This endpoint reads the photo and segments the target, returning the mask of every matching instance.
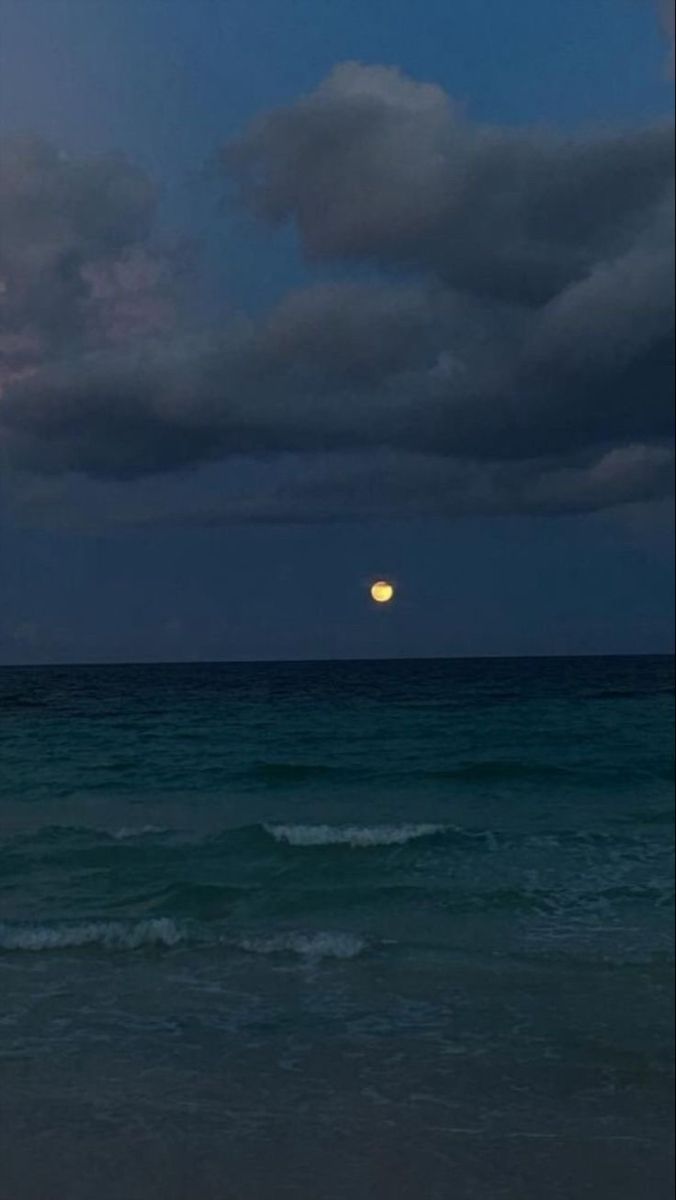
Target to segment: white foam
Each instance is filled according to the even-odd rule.
[[[174,946],[183,940],[183,934],[174,921],[167,918],[153,918],[134,923],[112,922],[92,922],[58,926],[13,926],[0,923],[0,951],[43,951],[85,947],[97,945],[106,949],[121,950],[135,950],[145,946]]]
[[[116,840],[127,840],[152,835],[164,834],[170,832],[165,828],[160,826],[150,825],[146,825],[138,827],[122,827],[110,835]]]
[[[267,937],[244,938],[238,944],[240,948],[250,953],[263,954],[293,954],[309,960],[315,960],[323,958],[350,959],[356,957],[366,949],[365,939],[353,934],[328,931],[320,933],[285,932]]]
[[[316,825],[283,825],[265,826],[266,830],[276,841],[299,847],[311,847],[335,845],[345,845],[355,848],[364,848],[382,846],[402,845],[414,840],[445,832],[445,826],[430,824],[404,824],[396,826],[375,826],[371,827]]]

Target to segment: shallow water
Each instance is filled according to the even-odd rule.
[[[0,1197],[4,1200],[136,1200],[273,1200],[462,1200],[466,1197],[666,1197],[670,1175],[673,846],[673,660],[657,658],[20,669],[0,669],[2,796],[0,824]]]

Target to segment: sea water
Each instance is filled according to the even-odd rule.
[[[19,1200],[426,1200],[667,1197],[671,1176],[673,660],[665,658],[576,659],[20,668],[0,672],[0,1199]]]

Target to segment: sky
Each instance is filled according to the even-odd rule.
[[[424,7],[395,0],[2,0],[0,33],[0,663],[665,652],[673,649],[673,27],[667,6],[648,0],[428,0]],[[369,601],[368,586],[376,576],[394,580],[397,598],[384,608]]]

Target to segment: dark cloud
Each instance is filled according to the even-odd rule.
[[[238,180],[244,198],[260,216],[274,223],[294,221],[306,251],[312,258],[369,260],[385,266],[424,270],[461,290],[518,304],[543,304],[604,260],[625,253],[661,204],[672,177],[673,139],[669,125],[633,132],[567,138],[547,131],[520,131],[471,124],[438,86],[415,83],[395,69],[346,64],[339,66],[312,95],[262,118],[226,150],[226,165]]]
[[[670,53],[669,67],[672,78],[674,73],[675,35],[675,24],[676,26],[675,12],[673,0],[657,0],[659,13],[663,28],[668,41]]]
[[[23,524],[93,531],[155,527],[211,527],[252,524],[296,524],[521,514],[555,517],[638,505],[652,511],[673,487],[674,458],[670,448],[636,444],[594,455],[511,462],[476,462],[437,455],[385,450],[281,455],[264,465],[248,457],[235,457],[171,475],[120,481],[99,481],[95,486],[81,477],[25,478],[15,518]]]
[[[337,519],[342,515],[581,511],[660,497],[671,488],[673,341],[673,137],[668,126],[568,138],[546,131],[502,130],[471,125],[438,87],[413,83],[394,70],[345,65],[313,94],[256,122],[226,153],[227,166],[248,203],[266,220],[295,222],[305,251],[316,258],[377,263],[383,272],[380,283],[327,283],[289,295],[263,319],[214,328],[198,339],[178,319],[174,259],[154,245],[154,193],[147,180],[120,159],[71,164],[44,148],[13,150],[0,200],[14,213],[14,234],[2,263],[8,383],[0,406],[0,440],[6,463],[21,471],[85,473],[97,479],[126,480],[245,455],[271,464],[287,454],[301,455],[291,472],[300,478],[219,505],[197,504],[191,520]],[[17,196],[34,197],[20,217]]]
[[[132,477],[235,454],[270,456],[296,451],[313,452],[389,448],[475,460],[507,462],[665,439],[670,429],[669,379],[672,347],[668,339],[656,339],[633,360],[607,363],[604,370],[562,356],[559,333],[547,355],[541,347],[551,335],[545,324],[538,332],[517,313],[478,309],[426,290],[338,286],[287,299],[263,325],[197,345],[191,340],[147,346],[135,354],[103,352],[28,374],[7,391],[2,408],[6,440],[15,466],[46,471],[80,470],[99,477]]]
[[[537,460],[528,463],[490,464],[448,459],[440,456],[390,452],[363,455],[335,455],[329,460],[316,455],[305,461],[295,477],[273,487],[259,481],[239,482],[238,495],[183,504],[180,508],[139,501],[120,516],[122,523],[134,526],[153,524],[206,527],[230,524],[298,524],[435,517],[493,516],[511,514],[558,516],[599,511],[630,503],[645,503],[661,499],[673,485],[674,456],[668,448],[636,445],[577,462]]]
[[[53,353],[64,341],[70,343],[90,332],[107,298],[110,302],[115,268],[122,270],[129,252],[147,243],[156,205],[156,190],[146,176],[120,157],[74,161],[39,139],[4,140],[0,145],[0,267],[3,331],[18,336],[32,336]]]
[[[19,138],[0,141],[0,381],[45,364],[49,370],[63,358],[156,335],[165,336],[175,322],[179,256],[157,248],[152,239],[158,196],[152,180],[121,156],[74,160],[37,138]]]

